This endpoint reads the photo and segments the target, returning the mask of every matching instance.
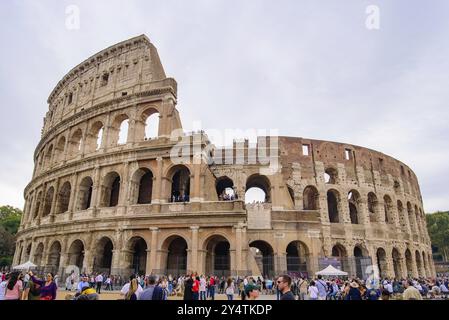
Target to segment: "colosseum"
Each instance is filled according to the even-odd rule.
[[[396,277],[436,275],[417,176],[407,165],[380,152],[349,144],[301,138],[276,136],[257,137],[257,144],[241,139],[226,147],[215,147],[204,131],[184,132],[177,107],[177,82],[166,75],[155,47],[144,34],[114,45],[92,56],[71,70],[57,85],[48,98],[49,109],[45,116],[41,138],[34,154],[35,165],[32,179],[24,191],[25,205],[16,245],[14,265],[30,260],[44,270],[53,271],[63,276],[69,266],[78,266],[82,272],[106,272],[126,276],[132,273],[149,274],[178,274],[189,272],[222,275],[256,275],[271,276],[282,273],[310,275],[330,264],[347,271],[350,276],[367,277],[373,268],[383,276]],[[264,194],[262,201],[244,201],[248,191],[256,188]]]

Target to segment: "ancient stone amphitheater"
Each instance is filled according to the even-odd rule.
[[[44,270],[64,274],[69,266],[77,266],[84,272],[108,272],[125,276],[131,273],[179,274],[191,271],[220,275],[272,275],[285,272],[310,275],[331,264],[357,276],[369,276],[376,265],[382,276],[432,276],[435,272],[417,176],[407,165],[382,153],[349,144],[290,137],[259,137],[256,146],[243,139],[226,148],[215,148],[204,132],[183,133],[180,116],[177,109],[177,82],[166,76],[155,47],[146,36],[142,35],[114,45],[92,56],[71,70],[57,85],[48,98],[49,110],[45,116],[41,139],[34,153],[35,166],[32,179],[24,191],[26,203],[18,236],[14,265],[30,260]],[[245,203],[245,194],[251,189],[264,192],[261,201]]]

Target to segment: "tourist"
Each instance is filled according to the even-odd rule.
[[[227,297],[227,300],[233,300],[235,291],[234,282],[232,278],[230,277],[227,279],[225,292]]]
[[[71,291],[73,287],[74,281],[73,276],[74,272],[73,270],[69,276],[67,276],[65,283],[66,289],[64,290],[68,291]]]
[[[113,290],[112,285],[112,281],[111,276],[108,276],[105,282],[106,287],[105,290],[113,291],[111,290]]]
[[[34,282],[30,277],[27,283],[24,287],[23,295],[22,296],[22,300],[40,300],[40,285]]]
[[[306,278],[305,277],[301,277],[300,281],[298,282],[299,292],[299,300],[306,300],[308,292],[308,288],[309,284]]]
[[[360,286],[354,279],[349,285],[349,289],[348,293],[346,297],[346,300],[362,300],[362,295],[360,289],[359,290]]]
[[[193,293],[192,289],[194,281],[193,279],[194,275],[193,274],[190,276],[187,275],[185,280],[184,283],[184,300],[194,300],[193,297]]]
[[[209,280],[208,287],[208,296],[212,299],[210,300],[215,300],[215,280],[214,276],[211,276]]]
[[[259,296],[260,292],[260,288],[252,283],[245,286],[245,292],[247,300],[256,300]]]
[[[310,283],[308,290],[309,299],[312,300],[318,300],[319,292],[319,291],[315,284],[315,281],[312,280]]]
[[[336,300],[337,298],[338,293],[340,292],[339,289],[339,288],[335,280],[333,279],[332,279],[330,284],[329,287],[330,288],[328,298],[329,296],[329,300]]]
[[[54,276],[52,273],[48,273],[45,281],[36,278],[30,270],[30,272],[31,280],[40,286],[40,300],[56,300],[57,292],[57,287],[55,282],[54,281]]]
[[[201,276],[199,286],[199,300],[206,300],[206,292],[207,282],[204,276],[205,275]]]
[[[91,300],[99,300],[99,296],[95,289],[90,287],[91,286],[86,286],[81,289],[81,292],[77,293],[73,299],[74,300],[84,301]]]
[[[403,293],[403,300],[421,300],[423,299],[419,291],[414,286],[412,280],[406,280],[404,284],[405,289]]]
[[[3,272],[2,277],[0,280],[0,301],[6,300],[5,299],[5,294],[7,287],[8,281],[10,276],[4,273]]]
[[[139,299],[140,300],[164,300],[164,294],[163,289],[159,286],[156,285],[156,278],[153,276],[149,276],[146,280],[147,285],[146,286],[145,290],[140,294]]]
[[[316,282],[316,286],[318,289],[319,294],[318,295],[318,300],[325,300],[327,296],[327,285],[325,281],[323,280],[321,275],[318,275],[318,279]]]
[[[99,294],[101,294],[101,288],[103,284],[103,278],[102,274],[98,274],[96,278],[95,277],[96,287],[96,292]]]
[[[13,272],[12,274],[11,272],[9,279],[7,283],[5,292],[4,296],[4,300],[20,300],[22,296],[23,287],[23,283],[22,282],[19,278],[21,273],[17,272]]]
[[[141,286],[137,282],[135,275],[131,275],[130,277],[130,281],[124,285],[122,289],[121,290],[121,295],[123,295],[126,301],[127,300],[136,300],[140,297],[139,296],[143,290]]]
[[[200,283],[200,279],[199,277],[194,275],[193,277],[192,294],[193,300],[199,300],[199,295]]]
[[[278,278],[277,282],[277,286],[281,294],[280,300],[296,300],[291,290],[291,285],[292,281],[291,277],[287,275],[283,275]]]
[[[88,281],[88,276],[84,275],[82,275],[79,282],[77,286],[77,292],[80,294],[84,287],[89,286],[90,288],[90,285]]]

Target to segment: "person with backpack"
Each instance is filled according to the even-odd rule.
[[[318,300],[326,300],[327,294],[327,285],[325,281],[323,280],[321,275],[318,275],[318,279],[316,282],[316,286],[318,289]]]
[[[233,300],[235,291],[234,282],[231,277],[229,277],[226,283],[226,288],[225,292],[228,300]]]
[[[23,284],[21,280],[19,278],[21,273],[17,272],[12,272],[6,286],[6,288],[4,296],[4,300],[21,300],[23,288]]]
[[[147,285],[145,289],[140,295],[138,300],[164,300],[164,293],[162,287],[156,285],[156,280],[154,276],[150,276],[146,278]]]

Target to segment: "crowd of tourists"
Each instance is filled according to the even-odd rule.
[[[178,276],[157,276],[131,275],[125,283],[123,277],[105,274],[79,275],[72,273],[65,278],[66,299],[77,300],[99,300],[102,290],[119,292],[123,300],[167,300],[171,297],[187,300],[214,300],[217,295],[225,295],[227,300],[251,300],[258,299],[260,295],[271,296],[279,300],[398,300],[449,299],[449,275],[440,275],[436,278],[424,278],[394,279],[388,278],[373,280],[362,280],[358,278],[347,279],[336,277],[326,277],[318,276],[314,278],[300,277],[292,277],[288,275],[283,275],[275,278],[261,277],[223,277],[193,274]],[[31,271],[28,272],[0,272],[0,300],[56,300],[58,285],[58,278],[51,273],[47,273],[44,277],[38,277]]]

